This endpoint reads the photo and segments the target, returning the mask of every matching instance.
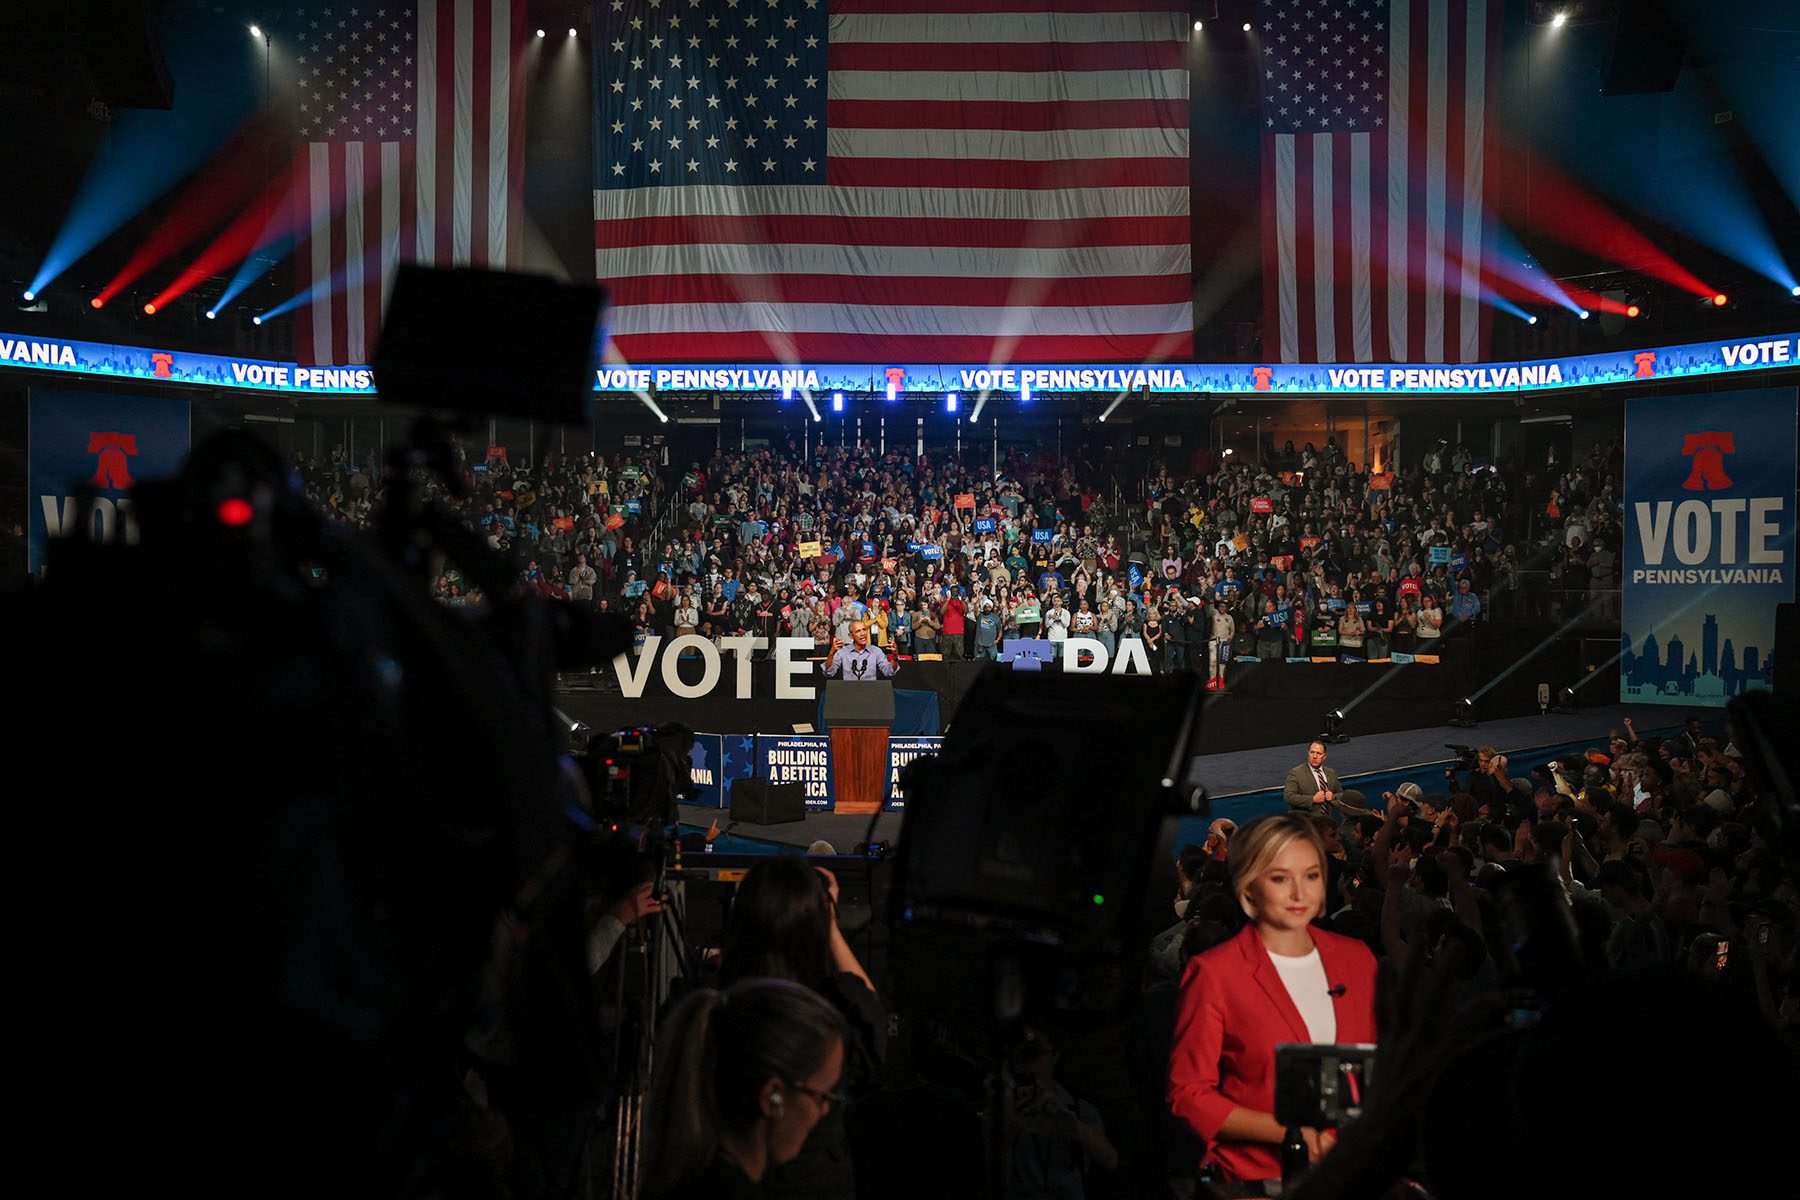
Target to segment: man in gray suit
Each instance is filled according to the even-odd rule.
[[[1314,740],[1309,746],[1307,763],[1295,766],[1287,775],[1284,790],[1284,799],[1290,810],[1313,813],[1328,813],[1341,794],[1337,771],[1325,765],[1327,749],[1323,742]]]

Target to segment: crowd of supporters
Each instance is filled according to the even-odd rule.
[[[1436,654],[1444,639],[1492,617],[1617,620],[1620,446],[1597,447],[1577,466],[1551,461],[1528,467],[1515,452],[1485,465],[1462,446],[1434,448],[1416,468],[1373,474],[1327,439],[1322,447],[1268,447],[1261,465],[1204,450],[1180,464],[1010,450],[1000,459],[838,445],[758,447],[664,469],[649,449],[630,456],[546,456],[535,469],[498,457],[463,463],[467,512],[494,547],[519,562],[522,586],[626,616],[645,634],[811,638],[820,654],[863,618],[876,645],[902,657],[995,658],[1012,639],[1093,637],[1112,655],[1141,652],[1152,671],[1192,666],[1218,675],[1229,658],[1369,660]],[[338,450],[326,462],[297,462],[309,494],[329,511],[365,524],[382,495],[375,463],[353,464]],[[436,583],[441,600],[468,603],[470,586],[452,570]]]

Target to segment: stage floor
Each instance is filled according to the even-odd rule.
[[[1398,774],[1414,777],[1427,790],[1441,790],[1443,768],[1454,758],[1444,744],[1493,745],[1513,760],[1512,775],[1518,777],[1569,747],[1603,746],[1611,730],[1619,729],[1628,715],[1643,735],[1677,728],[1688,710],[1660,705],[1613,705],[1566,716],[1555,714],[1485,721],[1473,730],[1444,726],[1357,737],[1329,749],[1328,760],[1347,787],[1355,787],[1358,777]],[[1305,745],[1295,745],[1206,755],[1206,784],[1213,801],[1212,814],[1240,821],[1281,807],[1279,795],[1287,770],[1305,760]],[[867,838],[871,818],[816,811],[799,822],[768,826],[729,823],[727,811],[685,804],[680,811],[682,824],[703,830],[716,818],[726,835],[717,845],[721,851],[753,853],[803,850],[817,840],[827,841],[842,855]],[[905,812],[885,812],[874,825],[874,841],[896,843],[903,828]],[[1194,829],[1184,822],[1183,837],[1191,841]]]

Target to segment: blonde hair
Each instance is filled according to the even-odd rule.
[[[1228,861],[1232,891],[1244,913],[1254,921],[1256,914],[1248,900],[1249,888],[1294,841],[1304,841],[1317,852],[1321,872],[1326,868],[1327,852],[1311,816],[1303,813],[1282,813],[1259,818],[1241,827],[1229,844]],[[1320,913],[1325,904],[1321,898]]]

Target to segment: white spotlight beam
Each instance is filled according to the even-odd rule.
[[[1098,423],[1104,423],[1107,419],[1123,402],[1129,393],[1125,391],[1121,391],[1112,401],[1106,409],[1098,416]]]
[[[668,423],[669,419],[665,412],[660,408],[650,393],[640,390],[633,392],[640,400],[658,419],[662,423]]]
[[[800,394],[815,423],[822,422],[822,417],[815,404],[810,389],[802,388]]]

